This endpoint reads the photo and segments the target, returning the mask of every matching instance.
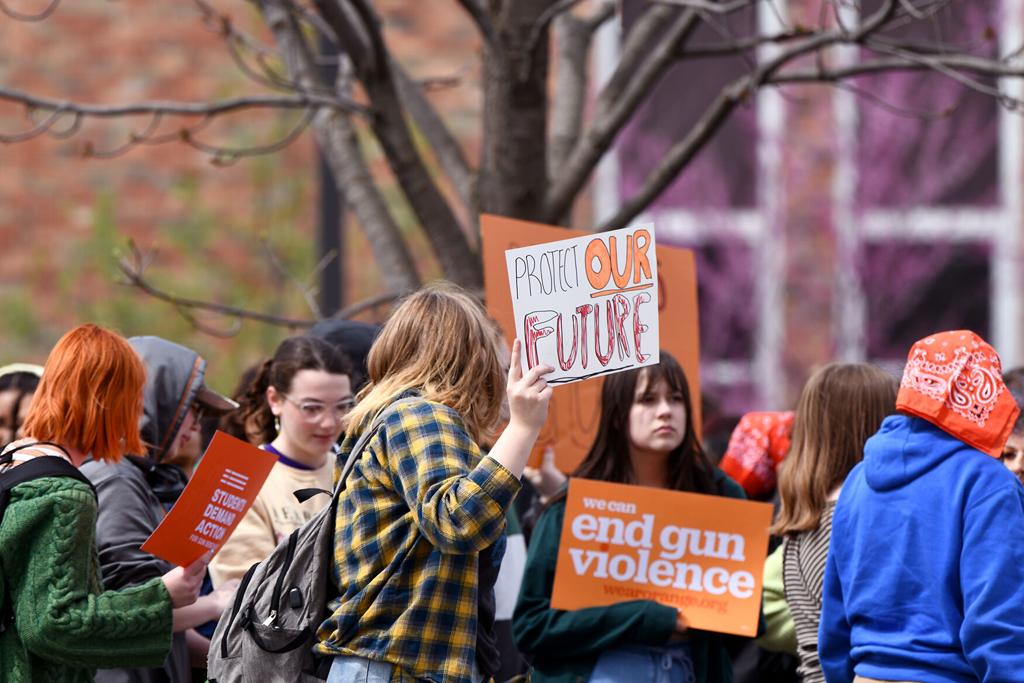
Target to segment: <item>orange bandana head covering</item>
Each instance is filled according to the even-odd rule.
[[[1001,362],[994,349],[976,334],[967,329],[936,334],[917,342],[912,346],[900,385],[896,405],[899,411],[925,419],[960,440],[993,457],[999,457],[1020,411],[1001,378]]]
[[[776,486],[776,469],[789,450],[794,417],[794,412],[752,412],[743,416],[731,435],[726,452],[719,465],[721,469],[743,487],[749,497],[758,498],[770,494]]]

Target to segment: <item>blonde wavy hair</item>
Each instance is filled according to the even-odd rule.
[[[347,417],[346,430],[348,435],[359,434],[378,412],[406,390],[418,390],[425,399],[446,405],[458,412],[466,424],[469,434],[478,442],[489,437],[499,418],[503,402],[506,376],[498,357],[499,333],[478,301],[457,286],[444,282],[430,285],[411,295],[395,310],[371,348],[368,358],[369,383],[359,394],[359,402]]]

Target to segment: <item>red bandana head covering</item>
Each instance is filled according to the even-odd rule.
[[[896,406],[899,411],[925,419],[960,440],[993,457],[999,457],[1020,411],[1001,378],[1001,362],[994,349],[976,334],[967,329],[936,334],[917,342],[912,346],[900,385]]]
[[[719,465],[721,469],[743,487],[749,497],[758,498],[770,494],[776,486],[776,469],[789,450],[794,417],[794,412],[752,412],[743,416],[731,435],[726,452]]]

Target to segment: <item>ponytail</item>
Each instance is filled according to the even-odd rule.
[[[272,441],[276,436],[273,429],[274,419],[265,396],[270,379],[270,375],[273,359],[268,358],[264,362],[250,367],[243,376],[233,395],[233,399],[239,404],[238,408],[223,417],[219,425],[219,429],[239,439],[258,445]]]

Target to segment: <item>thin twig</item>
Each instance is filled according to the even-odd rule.
[[[369,108],[348,98],[310,94],[302,94],[287,96],[264,95],[233,98],[211,102],[191,103],[168,101],[155,101],[116,105],[97,105],[77,104],[69,101],[44,98],[11,88],[0,87],[0,100],[24,104],[36,110],[56,111],[88,117],[101,118],[110,118],[157,113],[190,117],[213,116],[247,109],[305,109],[319,107],[326,107],[363,115],[369,115]]]

